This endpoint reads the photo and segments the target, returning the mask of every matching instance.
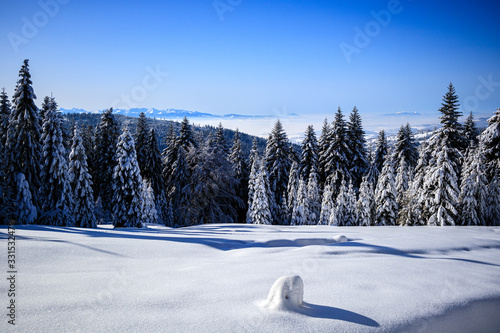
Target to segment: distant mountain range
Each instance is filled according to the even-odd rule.
[[[141,112],[145,113],[147,117],[161,119],[181,119],[185,117],[192,118],[205,118],[228,119],[255,119],[276,118],[276,115],[250,115],[232,114],[218,115],[196,111],[191,111],[179,109],[171,109],[139,108],[133,108],[129,109],[114,109],[114,114],[124,115],[134,117],[138,117]],[[89,111],[77,108],[67,109],[62,108],[59,110],[63,113],[102,113],[102,110],[98,111]],[[288,114],[287,116],[295,117],[298,114]]]

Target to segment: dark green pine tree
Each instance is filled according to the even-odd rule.
[[[144,153],[144,168],[141,173],[142,173],[143,178],[147,180],[151,185],[154,192],[155,197],[160,196],[164,189],[164,184],[162,174],[163,164],[162,166],[161,153],[159,147],[158,139],[155,130],[151,129],[148,134],[146,143],[143,151]]]
[[[454,85],[450,82],[447,93],[444,95],[442,105],[439,110],[443,116],[440,117],[443,130],[443,137],[445,140],[444,144],[451,148],[457,149],[461,151],[465,150],[466,146],[465,140],[462,134],[463,133],[462,126],[458,121],[458,119],[462,114],[459,110],[459,99],[455,91]],[[462,163],[458,163],[459,166]],[[454,158],[459,158],[455,156]]]
[[[394,155],[395,153],[395,170],[397,170],[404,157],[404,159],[410,169],[414,169],[416,167],[418,160],[418,150],[411,128],[409,124],[405,126],[402,125],[398,133],[396,139]]]
[[[476,126],[474,119],[473,112],[471,111],[469,116],[466,119],[463,130],[463,135],[465,138],[468,146],[470,147],[477,144],[479,142],[479,138],[478,137],[480,133]]]
[[[265,165],[268,171],[269,183],[272,196],[270,206],[275,208],[272,209],[274,224],[280,224],[279,217],[276,211],[277,207],[281,206],[281,199],[283,196],[287,197],[287,187],[289,175],[289,171],[293,161],[292,154],[290,148],[290,143],[280,121],[278,120],[269,136],[266,148]]]
[[[5,171],[7,189],[11,199],[16,200],[19,208],[22,205],[30,211],[35,213],[26,214],[19,209],[13,214],[12,218],[19,223],[24,224],[29,223],[33,223],[36,218],[36,210],[32,210],[33,206],[38,206],[38,191],[40,187],[40,176],[41,148],[41,130],[38,110],[34,101],[36,97],[33,90],[28,61],[26,59],[19,73],[19,79],[13,97],[13,106],[7,136],[4,161],[7,167]],[[22,191],[23,195],[18,195],[18,191]],[[23,200],[22,204],[19,200]]]
[[[62,131],[62,121],[60,113],[57,110],[57,104],[52,96],[49,100],[44,118],[42,135],[43,153],[41,173],[40,201],[43,214],[40,218],[40,223],[48,225],[61,226],[73,226],[74,222],[72,217],[73,209],[73,199],[68,170],[68,153],[64,145]]]
[[[309,125],[306,131],[304,140],[302,142],[302,148],[300,160],[299,171],[301,178],[305,180],[309,179],[309,177],[311,170],[318,170],[318,145],[315,132],[313,126]]]
[[[238,128],[234,135],[232,148],[229,157],[232,167],[236,181],[236,192],[237,196],[241,199],[243,203],[243,207],[240,208],[237,213],[238,217],[238,222],[245,222],[246,218],[246,213],[247,209],[246,204],[248,201],[248,190],[249,174],[249,170],[244,157],[240,135]]]
[[[144,172],[146,161],[145,151],[149,133],[149,129],[146,116],[144,112],[140,112],[136,127],[135,144],[137,156],[137,161],[139,165],[142,175]]]
[[[384,163],[388,153],[388,145],[386,136],[384,130],[381,130],[378,135],[377,139],[376,148],[374,156],[373,165],[374,172],[376,173],[375,178],[375,183],[377,182],[378,178],[378,176],[382,170]]]
[[[172,166],[172,173],[169,188],[168,198],[171,200],[172,204],[175,226],[179,226],[182,227],[191,225],[193,216],[190,205],[191,201],[191,195],[192,193],[190,184],[191,174],[188,168],[185,149],[180,145],[177,150],[176,159]]]
[[[329,140],[330,144],[326,154],[325,169],[325,174],[332,187],[332,195],[335,200],[339,192],[342,181],[343,179],[347,184],[351,179],[351,175],[349,169],[349,157],[351,154],[347,141],[347,126],[344,119],[344,115],[339,107],[334,120],[330,134]]]
[[[173,165],[177,158],[177,146],[176,144],[177,138],[173,124],[171,123],[167,132],[165,140],[166,147],[164,149],[162,153],[162,157],[163,165],[162,175],[164,182],[167,187],[166,192],[169,193],[169,184],[171,183],[172,177]]]
[[[320,184],[324,184],[326,177],[325,173],[326,168],[327,152],[330,145],[330,133],[331,129],[329,124],[327,118],[325,118],[323,125],[321,134],[318,143],[318,162],[319,166],[318,171],[319,172]]]
[[[49,96],[45,96],[40,109],[39,110],[39,117],[41,126],[43,126],[43,124],[45,120],[46,113],[49,112],[50,107],[51,103],[51,99]]]
[[[178,147],[183,147],[186,152],[190,149],[193,148],[197,148],[197,144],[193,134],[191,126],[187,117],[184,117],[183,121],[182,121],[179,135],[176,143]]]
[[[116,150],[119,134],[119,125],[113,114],[113,108],[104,111],[96,132],[95,161],[95,165],[94,192],[95,198],[101,197],[102,207],[106,215],[111,212],[112,208],[113,188],[113,172],[116,165]]]
[[[221,123],[219,123],[214,136],[213,139],[213,145],[214,149],[221,152],[223,157],[224,155],[227,159],[227,157],[229,153],[227,142],[224,135],[224,129]]]
[[[494,178],[500,179],[500,108],[498,108],[495,113],[492,117],[488,119],[489,126],[480,136],[480,142],[479,146],[481,151],[484,155],[485,159],[485,172],[489,183],[491,184]]]
[[[7,95],[4,87],[0,95],[0,146],[1,150],[0,153],[4,155],[4,150],[6,143],[7,138],[7,134],[11,113],[11,105]]]
[[[92,176],[90,177],[95,177],[95,139],[96,141],[95,133],[96,129],[95,126],[87,125],[81,128],[81,137],[83,145],[87,159],[88,173]],[[96,178],[91,178],[94,179]]]
[[[362,126],[362,120],[356,105],[351,112],[348,124],[347,141],[351,154],[349,157],[350,165],[349,170],[352,178],[352,182],[355,192],[359,188],[362,178],[367,171],[369,166],[367,155],[365,133]]]

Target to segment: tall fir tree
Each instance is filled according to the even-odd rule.
[[[267,171],[264,163],[262,163],[256,178],[254,188],[254,193],[251,206],[249,209],[250,214],[249,215],[250,217],[247,221],[247,223],[260,224],[272,224],[272,219],[270,207],[269,203],[273,198],[269,199],[267,190],[268,186],[266,183],[267,177]],[[254,161],[254,165],[256,165],[258,161]]]
[[[326,179],[326,170],[327,154],[330,144],[331,135],[330,133],[331,129],[327,118],[325,118],[323,125],[321,134],[318,143],[318,169],[320,180],[320,184],[323,185]]]
[[[318,167],[318,145],[316,137],[313,126],[309,125],[306,131],[304,140],[302,142],[302,148],[301,153],[299,170],[301,178],[305,179],[309,179],[309,173],[314,169],[317,173]]]
[[[375,195],[372,187],[367,176],[364,176],[361,184],[359,192],[359,197],[356,206],[355,210],[356,214],[356,225],[363,226],[370,226],[374,225],[375,207],[375,201],[374,199]]]
[[[397,168],[396,173],[396,178],[395,180],[396,184],[397,199],[398,207],[403,207],[403,203],[405,194],[409,188],[410,180],[413,176],[413,172],[410,166],[406,163],[406,159],[404,155],[403,155]],[[396,158],[396,154],[394,157]]]
[[[192,214],[190,204],[192,195],[190,183],[191,176],[186,157],[186,153],[183,147],[179,146],[177,150],[177,154],[176,159],[172,166],[172,177],[169,186],[169,192],[168,197],[172,202],[175,224],[180,227],[192,225]]]
[[[336,226],[351,226],[355,224],[355,203],[354,205],[355,198],[354,191],[352,183],[348,185],[344,179],[341,184],[339,195],[337,196],[335,208],[332,211],[329,224]]]
[[[487,213],[487,217],[486,224],[492,226],[500,226],[500,182],[499,178],[495,175],[489,183],[488,187],[487,208],[488,206]]]
[[[112,212],[113,192],[113,175],[116,164],[116,155],[118,139],[120,135],[119,130],[119,125],[113,114],[113,109],[111,108],[104,111],[96,131],[95,154],[95,172],[93,176],[94,184],[94,194],[96,198],[100,197],[105,216],[108,216]]]
[[[488,119],[489,126],[486,128],[480,136],[480,142],[479,146],[482,154],[484,154],[485,160],[485,171],[488,181],[491,182],[495,176],[500,179],[500,108],[498,108],[495,113],[492,117]]]
[[[378,135],[376,145],[373,162],[374,182],[377,183],[379,176],[381,172],[388,153],[388,144],[385,132],[384,130],[381,130]]]
[[[219,150],[222,152],[222,156],[226,156],[226,159],[229,152],[229,151],[227,143],[224,132],[224,128],[220,122],[215,132],[214,141],[215,149]]]
[[[466,119],[463,128],[463,135],[466,141],[468,146],[476,145],[478,143],[479,139],[478,137],[480,133],[476,126],[476,124],[474,120],[473,112],[471,111],[469,115]]]
[[[334,208],[334,205],[332,189],[331,185],[328,183],[326,183],[323,193],[322,199],[320,216],[318,224],[323,225],[328,225],[330,217]]]
[[[447,93],[443,96],[443,101],[439,110],[442,114],[440,118],[442,126],[444,130],[443,135],[447,146],[458,150],[462,150],[466,148],[466,143],[462,133],[462,125],[458,122],[458,118],[463,114],[459,110],[460,103],[458,103],[459,99],[452,83],[450,82]],[[452,162],[459,164],[457,160],[461,157],[449,155],[451,159],[456,158],[458,159]],[[451,150],[450,153],[454,153]]]
[[[40,175],[41,181],[40,196],[41,206],[43,214],[40,219],[42,224],[61,226],[74,226],[72,215],[73,209],[73,198],[68,171],[67,151],[64,146],[61,127],[61,116],[57,109],[57,105],[54,98],[50,98],[44,119],[42,135],[41,139],[43,144],[42,150],[43,154],[42,166]]]
[[[157,211],[158,220],[163,220],[168,209],[167,204],[168,204],[164,180],[162,173],[163,169],[162,159],[157,136],[154,128],[151,128],[148,134],[146,145],[144,151],[143,149],[145,160],[144,168],[141,172],[143,179],[147,181],[149,186],[151,186],[155,200],[155,207]]]
[[[357,190],[361,184],[362,178],[367,171],[369,166],[367,155],[365,133],[362,126],[362,120],[356,105],[351,112],[348,124],[347,139],[348,146],[351,153],[349,157],[349,163],[350,161],[349,169],[354,187]]]
[[[187,117],[184,117],[183,121],[181,122],[181,126],[179,135],[177,139],[176,144],[178,147],[183,147],[186,152],[190,149],[193,148],[197,148],[198,146],[193,133],[191,126]]]
[[[248,207],[246,215],[246,222],[249,223],[254,223],[251,221],[252,217],[251,208],[252,206],[257,178],[259,174],[259,168],[261,163],[257,155],[253,160],[253,165],[252,163],[251,171],[249,176],[248,189],[248,198],[247,207]]]
[[[142,176],[144,173],[147,161],[146,152],[146,147],[148,139],[149,133],[149,128],[146,116],[144,112],[140,112],[136,127],[135,142],[136,151],[137,155],[137,161],[139,165]]]
[[[275,207],[271,211],[273,214],[273,224],[280,224],[279,218],[278,214],[273,213],[281,204],[281,199],[283,195],[287,196],[287,185],[289,177],[289,172],[293,159],[292,153],[290,147],[290,143],[280,121],[278,120],[269,136],[266,148],[265,162],[268,173],[270,188],[273,195],[270,205]]]
[[[308,225],[314,225],[318,224],[321,211],[321,198],[319,185],[318,174],[315,167],[313,167],[310,172],[308,181],[307,186],[307,193],[309,205],[309,210]]]
[[[7,139],[7,133],[9,126],[10,119],[11,113],[11,105],[7,95],[4,87],[0,95],[0,149],[1,149],[0,153],[4,154],[4,151]]]
[[[144,222],[151,223],[159,223],[159,217],[158,212],[156,206],[156,200],[153,189],[151,184],[152,183],[143,178],[143,202]]]
[[[343,180],[347,181],[351,180],[349,156],[351,155],[347,140],[347,126],[345,122],[343,114],[339,106],[335,118],[330,134],[330,139],[328,140],[330,144],[326,153],[325,168],[325,174],[327,181],[331,183],[332,187],[332,191],[334,199],[336,198],[340,190],[340,187]]]
[[[467,169],[467,172],[463,172],[461,181],[459,201],[460,219],[460,224],[465,225],[485,225],[487,218],[487,199],[488,193],[487,180],[484,171],[483,155],[477,154],[477,149],[469,148],[467,154],[463,170]]]
[[[114,194],[113,199],[113,222],[115,228],[126,227],[133,227],[142,228],[145,220],[144,203],[143,193],[144,194],[143,182],[138,165],[134,139],[126,127],[119,137],[116,152],[116,164],[113,175],[113,190]]]
[[[416,167],[418,160],[418,150],[411,128],[408,122],[406,126],[402,125],[398,133],[396,138],[396,142],[394,148],[394,155],[395,163],[394,167],[397,171],[403,158],[410,169],[414,169]]]
[[[299,183],[300,178],[299,173],[299,168],[298,163],[294,161],[290,169],[289,177],[287,187],[287,195],[288,193],[287,199],[288,207],[290,212],[293,213],[293,209],[297,198],[297,194]]]
[[[301,179],[298,186],[297,193],[296,202],[295,202],[291,220],[291,225],[305,225],[309,224],[310,208],[307,192],[307,183],[302,179]]]
[[[389,156],[385,159],[383,168],[378,180],[375,192],[376,216],[375,224],[381,226],[396,225],[398,213],[397,196],[393,163]]]
[[[29,213],[20,215],[22,211],[16,210],[11,218],[20,223],[32,223],[37,216],[36,212],[31,207],[38,207],[38,193],[40,186],[41,139],[41,130],[38,109],[33,101],[36,99],[32,86],[31,76],[29,70],[28,60],[25,60],[23,65],[19,73],[19,79],[13,97],[13,104],[7,136],[6,143],[4,160],[5,166],[6,187],[9,197],[13,199],[12,202],[17,202],[18,207],[25,205]],[[27,200],[29,196],[32,200]]]
[[[165,140],[166,145],[162,153],[162,166],[163,164],[162,176],[165,183],[166,191],[168,194],[170,191],[170,186],[173,180],[172,178],[173,166],[177,158],[177,138],[175,130],[173,124],[171,123],[167,132]]]
[[[238,221],[244,221],[246,217],[246,213],[247,209],[246,203],[248,202],[248,193],[249,171],[245,159],[242,147],[242,143],[238,129],[237,129],[234,136],[232,148],[229,157],[231,163],[234,176],[237,182],[236,185],[236,190],[237,196],[246,204],[238,210]]]
[[[96,218],[94,212],[94,199],[92,187],[92,180],[88,169],[87,158],[82,138],[79,127],[77,126],[74,131],[72,148],[69,157],[69,177],[74,203],[72,212],[74,220],[75,226],[86,228],[96,228]]]

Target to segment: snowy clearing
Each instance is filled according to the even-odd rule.
[[[16,226],[17,271],[16,328],[18,332],[193,332],[360,332],[415,331],[493,332],[500,330],[500,227],[350,227],[306,226],[296,227],[220,224],[175,229],[152,225],[145,229],[89,229],[37,226]],[[299,275],[303,282],[303,303],[301,307],[280,311],[262,306],[278,277]],[[4,278],[1,287],[3,308],[7,307],[7,284]],[[3,315],[0,331],[15,331]],[[1,227],[0,235],[6,248],[7,228]]]

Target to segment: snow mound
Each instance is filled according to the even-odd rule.
[[[277,279],[271,288],[267,300],[261,305],[265,308],[274,310],[291,311],[296,311],[303,306],[303,282],[300,276],[295,275],[293,276],[284,276]]]

